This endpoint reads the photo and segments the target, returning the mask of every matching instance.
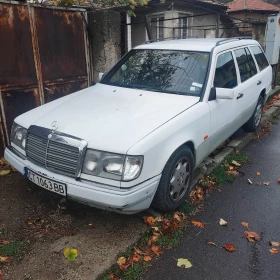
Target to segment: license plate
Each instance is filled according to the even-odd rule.
[[[56,181],[54,181],[38,174],[32,171],[27,168],[25,168],[25,174],[27,179],[39,186],[53,192],[61,195],[66,196],[66,184],[61,183]]]

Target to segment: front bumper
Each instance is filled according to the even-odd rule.
[[[16,151],[12,148],[6,148],[4,157],[10,164],[22,174],[26,173],[24,169],[26,167],[45,177],[67,184],[67,198],[69,198],[97,208],[105,209],[128,214],[132,214],[149,208],[157,188],[161,175],[159,175],[140,184],[127,189],[93,182],[81,179],[76,180],[76,179],[52,172],[34,164],[22,156],[18,155]]]

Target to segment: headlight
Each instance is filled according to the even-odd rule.
[[[25,150],[26,143],[26,139],[27,129],[26,129],[15,123],[13,123],[11,134],[11,142],[20,148],[24,150]]]
[[[128,156],[110,153],[88,149],[86,153],[83,166],[82,173],[95,176],[111,179],[118,180],[129,181],[137,178],[140,174],[142,168],[143,162],[143,156]]]

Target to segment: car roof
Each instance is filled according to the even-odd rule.
[[[229,48],[236,47],[248,44],[258,44],[257,41],[251,39],[229,38],[194,38],[190,39],[186,39],[164,40],[156,42],[148,42],[138,46],[134,49],[152,49],[175,50],[185,50],[198,51],[209,52],[215,47],[223,49]]]

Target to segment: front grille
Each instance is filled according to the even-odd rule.
[[[77,177],[80,170],[81,157],[83,156],[80,145],[83,149],[85,146],[82,140],[59,135],[50,133],[42,133],[34,134],[29,131],[27,135],[26,150],[26,155],[29,160],[37,164],[55,172],[58,173],[73,177]],[[65,139],[70,140],[72,141],[66,141]],[[71,142],[71,146],[68,142]]]

